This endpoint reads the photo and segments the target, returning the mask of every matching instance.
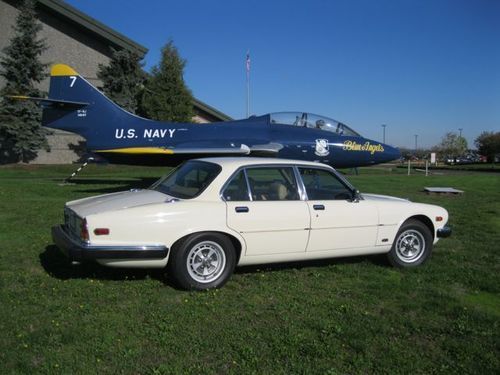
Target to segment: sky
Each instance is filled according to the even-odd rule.
[[[250,51],[250,113],[255,115],[284,111],[303,111],[323,115],[347,124],[367,138],[382,141],[383,135],[382,123],[386,125],[386,143],[401,147],[415,148],[415,134],[418,148],[436,146],[447,132],[462,132],[472,149],[476,137],[483,131],[500,131],[500,0],[289,0],[285,1],[195,0],[65,0],[70,4],[149,49],[144,61],[146,71],[159,62],[160,50],[171,38],[186,62],[184,78],[195,97],[236,119],[246,117],[246,53]]]

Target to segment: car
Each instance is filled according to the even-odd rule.
[[[451,228],[447,226],[448,212],[441,207],[388,196],[360,193],[343,176],[330,166],[312,162],[266,158],[219,157],[215,158],[195,159],[185,162],[147,189],[124,191],[67,202],[64,209],[64,224],[52,228],[53,242],[72,262],[91,261],[111,267],[165,268],[168,276],[182,289],[200,290],[220,287],[225,284],[237,266],[385,253],[392,266],[409,268],[423,264],[431,254],[433,246],[438,240],[451,234]]]

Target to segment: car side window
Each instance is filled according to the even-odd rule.
[[[245,177],[243,170],[237,173],[226,187],[223,193],[224,200],[229,201],[249,201],[249,197],[247,185]]]
[[[325,170],[312,168],[299,168],[300,174],[302,178],[306,191],[309,200],[343,200],[352,199],[353,194],[351,190],[333,173]]]
[[[247,168],[247,174],[253,201],[279,201],[300,200],[294,172],[292,167],[256,167],[256,168]]]

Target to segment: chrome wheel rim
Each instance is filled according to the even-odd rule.
[[[421,258],[424,253],[425,247],[425,240],[423,236],[419,231],[415,230],[405,230],[398,238],[396,244],[396,254],[398,258],[402,261],[406,263],[412,263],[417,261]]]
[[[223,248],[218,243],[210,241],[203,241],[192,247],[188,254],[187,261],[187,269],[190,276],[196,281],[202,283],[209,283],[214,281],[221,275],[224,270],[226,262],[225,254]]]

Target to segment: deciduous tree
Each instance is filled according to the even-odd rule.
[[[464,154],[467,152],[468,147],[466,139],[454,132],[447,132],[443,137],[440,143],[437,147],[442,156],[448,157],[455,158]]]
[[[479,154],[486,156],[488,161],[494,163],[496,155],[500,154],[500,132],[489,132],[485,131],[480,134],[475,140],[475,144],[478,149]]]

